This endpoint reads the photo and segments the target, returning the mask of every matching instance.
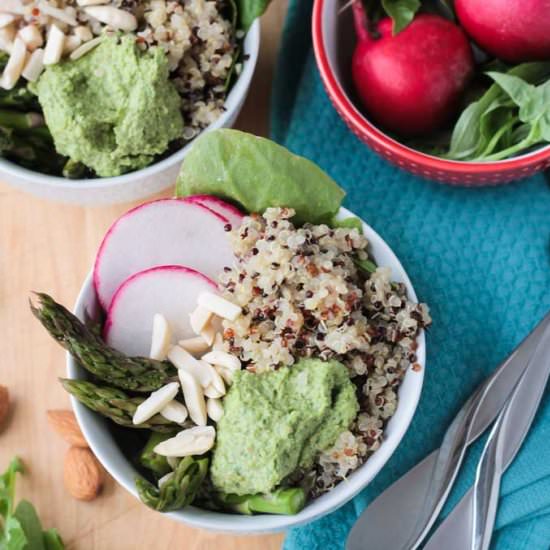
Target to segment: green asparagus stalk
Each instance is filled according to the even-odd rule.
[[[119,389],[105,386],[99,386],[91,382],[82,380],[59,379],[64,388],[80,402],[92,410],[127,428],[147,429],[159,432],[172,433],[177,425],[158,414],[154,416],[145,422],[138,425],[133,424],[132,419],[136,409],[145,399],[144,397],[131,397]]]
[[[274,514],[293,515],[298,513],[304,507],[306,500],[306,494],[304,490],[298,486],[294,488],[282,488],[274,491],[268,494],[248,495],[241,496],[237,495],[231,495],[220,493],[216,494],[217,499],[220,503],[222,508],[231,511],[247,515],[258,513]]]
[[[144,478],[138,477],[135,481],[140,499],[148,506],[153,509],[158,511],[165,512],[180,509],[192,503],[196,496],[201,485],[206,477],[208,470],[209,459],[206,457],[195,457],[189,456],[180,460],[174,472],[174,475],[158,488]]]
[[[86,173],[87,169],[85,165],[77,161],[70,159],[65,163],[63,168],[62,175],[67,178],[72,179],[78,179],[84,177]]]
[[[168,361],[162,362],[143,357],[129,357],[105,344],[99,336],[87,327],[74,315],[47,295],[43,293],[38,293],[38,304],[36,308],[31,302],[31,310],[54,339],[67,349],[82,366],[96,377],[116,387],[137,392],[148,392],[156,390],[176,376],[176,370]]]
[[[45,122],[43,117],[41,114],[33,112],[26,112],[26,113],[13,110],[4,109],[0,109],[0,126],[20,130],[25,130],[44,126]]]
[[[153,432],[140,454],[139,459],[140,464],[145,468],[151,470],[157,477],[161,477],[170,472],[172,469],[165,457],[154,452],[154,448],[160,443],[171,437],[173,437],[174,433],[165,433]]]

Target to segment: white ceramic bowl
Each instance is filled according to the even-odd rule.
[[[43,174],[29,170],[0,157],[0,180],[45,199],[82,205],[102,205],[133,201],[146,197],[174,185],[181,163],[192,145],[192,141],[185,147],[163,160],[145,168],[117,177],[72,180]],[[247,96],[257,61],[260,44],[260,22],[256,20],[245,37],[243,47],[244,54],[248,56],[244,62],[242,71],[228,95],[225,105],[226,109],[219,118],[203,131],[209,131],[224,127],[230,127],[234,124]]]
[[[219,532],[242,534],[261,533],[278,531],[309,522],[333,511],[347,502],[363,489],[379,472],[398,446],[409,426],[420,398],[424,375],[426,350],[424,332],[418,336],[418,362],[422,367],[419,372],[408,370],[399,389],[399,400],[396,412],[387,424],[384,441],[378,450],[358,469],[331,491],[312,501],[299,513],[293,516],[269,515],[244,516],[207,511],[192,506],[166,515],[177,521],[201,528]],[[120,450],[107,426],[107,420],[83,406],[76,399],[71,398],[78,422],[94,453],[113,478],[137,498],[134,482],[137,471]],[[378,265],[391,267],[393,280],[405,283],[410,299],[417,300],[413,287],[402,265],[389,247],[373,229],[363,222],[364,233],[370,242],[370,250]],[[75,306],[75,314],[82,320],[86,314],[96,319],[100,310],[93,286],[91,274],[84,283]],[[86,372],[67,353],[67,370],[69,378],[86,378]],[[338,217],[345,218],[353,215],[347,210],[342,208]]]

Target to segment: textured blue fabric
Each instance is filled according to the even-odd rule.
[[[371,484],[354,500],[327,517],[288,533],[284,550],[330,550],[343,548],[347,533],[364,506],[438,445],[447,425],[471,391],[493,369],[550,309],[550,186],[543,175],[498,188],[455,188],[416,178],[393,167],[374,154],[349,131],[333,109],[322,86],[311,51],[310,34],[311,0],[291,0],[273,91],[272,137],[292,150],[315,161],[348,191],[346,205],[367,221],[391,246],[405,267],[421,299],[430,305],[434,323],[427,336],[428,356],[425,384],[419,407],[409,431],[392,458]],[[548,550],[550,546],[550,392],[546,393],[544,403],[518,457],[505,474],[493,545],[493,550]],[[443,515],[447,515],[471,483],[482,445],[480,441],[471,452]]]

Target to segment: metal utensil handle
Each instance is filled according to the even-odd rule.
[[[491,538],[497,509],[502,474],[518,452],[530,428],[543,395],[550,372],[550,327],[547,327],[536,348],[508,403],[501,413],[487,441],[478,466],[474,486],[472,542],[471,546],[472,550],[488,550]],[[519,436],[514,440],[509,438],[509,430],[513,423],[513,432]]]

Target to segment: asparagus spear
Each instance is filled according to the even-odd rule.
[[[159,489],[151,483],[143,478],[139,477],[135,480],[136,485],[140,498],[146,505],[155,510],[163,512],[180,509],[187,505],[192,503],[196,496],[199,489],[207,474],[209,461],[207,457],[195,457],[189,456],[180,460],[171,479],[167,480]]]
[[[96,377],[119,388],[139,392],[148,392],[156,390],[165,384],[176,375],[176,369],[168,362],[162,362],[143,357],[129,357],[106,345],[102,339],[65,308],[56,302],[49,296],[43,293],[38,293],[38,304],[36,308],[31,302],[31,310],[54,339],[67,349],[82,366]]]
[[[0,126],[20,130],[25,130],[44,126],[45,124],[44,118],[41,114],[34,112],[21,112],[13,110],[4,109],[0,109]]]
[[[165,456],[160,455],[154,452],[156,445],[173,436],[173,433],[166,433],[152,432],[145,446],[141,452],[139,457],[139,461],[142,466],[152,471],[157,477],[161,477],[172,470]]]
[[[87,169],[85,165],[80,162],[69,159],[65,164],[62,171],[62,175],[67,178],[72,179],[78,179],[84,177],[86,173]]]
[[[147,429],[159,432],[172,433],[177,425],[158,414],[154,416],[145,422],[138,425],[133,424],[132,419],[136,409],[145,399],[144,397],[131,397],[119,389],[105,386],[99,386],[91,382],[82,380],[60,379],[63,387],[79,401],[92,410],[110,419],[119,425],[130,428]]]
[[[298,486],[294,488],[282,488],[274,491],[268,494],[248,495],[241,496],[237,495],[229,495],[221,493],[215,495],[222,508],[242,514],[250,515],[254,513],[279,514],[290,515],[296,514],[304,507],[306,500],[306,494],[304,490]]]

